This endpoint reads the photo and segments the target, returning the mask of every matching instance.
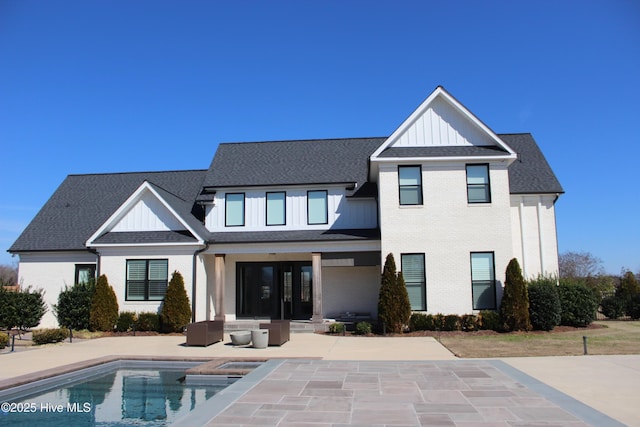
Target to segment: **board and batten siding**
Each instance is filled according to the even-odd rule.
[[[394,147],[427,146],[469,146],[474,145],[478,146],[495,145],[488,135],[459,113],[453,106],[437,97],[424,114],[420,115],[392,145]]]
[[[375,199],[347,199],[343,187],[315,187],[288,189],[279,188],[259,189],[236,189],[217,192],[213,206],[208,207],[205,225],[212,232],[226,231],[230,232],[247,231],[271,231],[317,229],[364,229],[377,227],[377,207]],[[318,191],[325,189],[328,193],[328,223],[309,225],[307,221],[307,191]],[[286,192],[286,225],[266,226],[266,192]],[[245,222],[243,226],[225,227],[225,197],[227,193],[244,193]]]
[[[118,232],[141,231],[139,230],[152,231],[161,231],[182,230],[186,229],[167,208],[152,194],[147,191],[135,204],[117,223],[111,231]]]

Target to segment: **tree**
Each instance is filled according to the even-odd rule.
[[[602,260],[587,252],[570,252],[572,251],[563,253],[559,257],[559,272],[561,278],[585,278],[598,276],[604,274],[604,270],[602,266]]]
[[[506,270],[506,274],[504,292],[500,308],[500,316],[504,331],[528,331],[532,329],[530,321],[528,291],[517,259],[513,258],[509,263]]]
[[[98,278],[92,300],[90,312],[90,329],[101,331],[113,331],[118,319],[119,309],[116,295],[113,289],[109,284],[106,275],[103,274]]]
[[[411,307],[406,287],[402,273],[397,273],[393,254],[389,253],[386,259],[382,274],[378,305],[378,316],[380,323],[384,325],[390,331],[396,333],[402,332],[405,326],[408,325],[411,314]]]
[[[0,286],[14,286],[18,284],[18,270],[16,266],[4,265],[0,265]]]
[[[622,278],[618,287],[616,291],[615,296],[621,301],[625,308],[625,311],[629,316],[632,309],[632,302],[635,296],[640,294],[640,285],[634,274],[630,271],[626,271]]]
[[[77,284],[72,287],[65,286],[64,290],[60,292],[57,304],[53,306],[54,312],[61,327],[78,330],[89,329],[90,321],[90,312],[95,286],[93,279],[87,283],[81,283]]]
[[[162,306],[160,316],[161,329],[165,332],[181,332],[185,326],[190,323],[192,314],[189,299],[185,290],[182,274],[175,270],[168,285]]]

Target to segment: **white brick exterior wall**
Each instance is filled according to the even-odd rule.
[[[423,206],[399,206],[398,163],[381,163],[379,177],[381,244],[383,261],[388,253],[393,253],[399,271],[402,253],[425,253],[427,311],[431,313],[460,314],[473,313],[470,258],[471,252],[494,252],[496,278],[501,286],[504,281],[504,273],[507,265],[512,256],[512,233],[508,175],[506,163],[499,162],[490,164],[491,204],[469,204],[467,200],[466,173],[465,162],[431,162],[422,164]],[[498,290],[498,299],[502,293]]]

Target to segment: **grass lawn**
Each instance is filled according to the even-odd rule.
[[[590,328],[562,328],[549,332],[511,333],[502,334],[462,333],[451,334],[441,333],[440,342],[456,355],[463,358],[509,357],[530,356],[556,356],[579,355],[584,354],[583,343],[583,336],[587,336],[588,354],[593,355],[628,354],[640,354],[640,321],[598,321]]]

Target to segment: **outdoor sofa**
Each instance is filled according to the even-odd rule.
[[[207,346],[223,340],[224,328],[224,321],[220,320],[210,320],[206,321],[201,321],[189,324],[187,327],[187,331],[186,346]]]

